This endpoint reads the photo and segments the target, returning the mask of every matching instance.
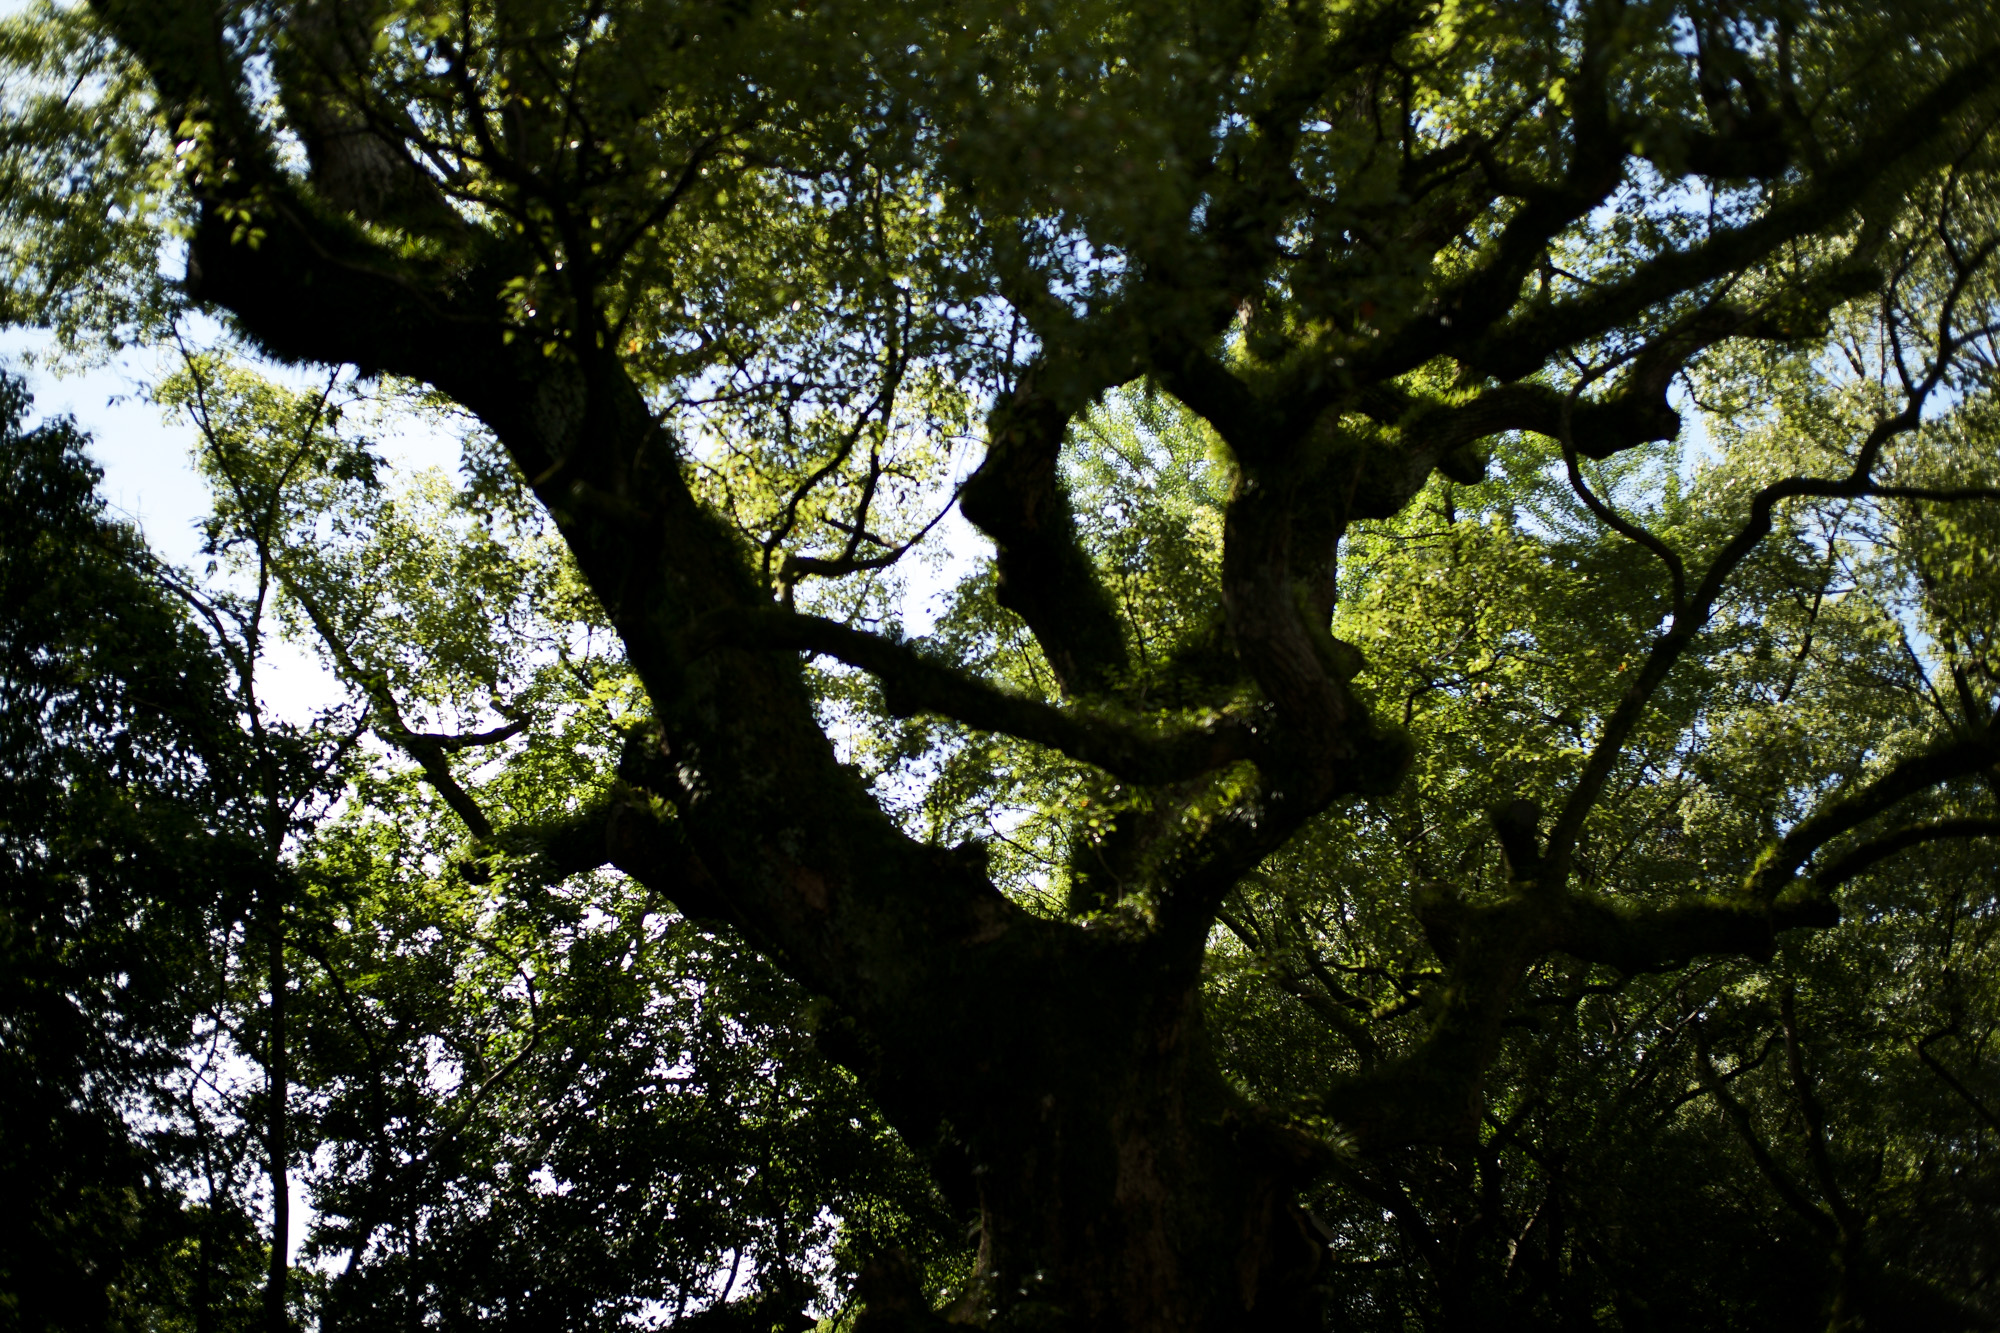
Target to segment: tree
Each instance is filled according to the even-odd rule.
[[[0,1304],[9,1328],[121,1327],[161,1312],[211,1329],[198,1312],[230,1306],[255,1288],[242,1260],[263,1258],[234,1179],[241,1146],[222,1142],[183,1053],[226,983],[227,945],[250,911],[249,896],[270,878],[257,836],[261,799],[227,661],[166,583],[135,532],[105,515],[80,433],[64,419],[26,426],[27,397],[17,378],[0,381],[0,693],[0,1031],[0,1176],[10,1202],[0,1243]]]
[[[13,37],[31,81],[12,118],[15,310],[71,330],[146,337],[164,309],[154,226],[184,229],[185,295],[273,358],[409,380],[478,422],[549,517],[650,703],[610,782],[531,820],[494,819],[443,744],[399,719],[394,672],[357,663],[348,678],[470,834],[476,879],[528,850],[544,880],[613,866],[696,922],[745,941],[826,1006],[821,1037],[978,1230],[977,1268],[956,1309],[1008,1327],[1295,1328],[1377,1293],[1321,1265],[1394,1220],[1451,1322],[1502,1306],[1586,1323],[1606,1301],[1638,1327],[1666,1272],[1695,1270],[1713,1198],[1676,1195],[1673,1225],[1633,1216],[1587,1130],[1671,1095],[1639,1051],[1669,1052],[1701,1092],[1652,1111],[1649,1151],[1743,1176],[1739,1150],[1785,1212],[1735,1219],[1782,1248],[1826,1255],[1831,1322],[1853,1327],[1887,1288],[1869,1209],[1826,1123],[1858,1040],[1786,931],[1827,930],[1892,858],[1965,856],[1879,922],[1986,864],[1995,768],[1991,578],[1995,48],[1963,5],[1581,4],[686,6],[656,3],[96,3]],[[884,623],[884,581],[951,497],[950,456],[969,437],[984,449],[956,500],[996,552],[928,642]],[[1907,1070],[1953,1124],[1992,1105],[1939,1051],[1988,1031],[1984,990],[1916,1037]],[[905,1266],[864,1274],[867,1327],[932,1322]],[[1304,1194],[1328,1179],[1370,1207],[1321,1230]],[[1659,1226],[1683,1248],[1636,1276],[1629,1231]],[[1714,464],[1674,449],[1691,408],[1707,423]],[[372,631],[326,615],[329,652]],[[36,245],[31,223],[60,217],[62,245]],[[476,604],[476,571],[440,579]]]

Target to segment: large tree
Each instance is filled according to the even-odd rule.
[[[178,298],[158,280],[158,226],[185,238],[184,300],[221,316],[268,357],[411,381],[488,432],[551,519],[651,703],[610,788],[581,780],[564,819],[496,820],[451,747],[400,718],[391,669],[343,668],[488,859],[469,873],[547,880],[609,864],[822,996],[812,1023],[977,1229],[977,1270],[955,1310],[1009,1327],[1306,1328],[1346,1289],[1302,1192],[1331,1177],[1400,1225],[1467,1319],[1513,1284],[1531,1312],[1560,1285],[1561,1222],[1460,1245],[1433,1225],[1463,1161],[1497,1199],[1513,1152],[1550,1182],[1651,1092],[1590,1074],[1679,1049],[1729,1131],[1678,1147],[1683,1162],[1743,1151],[1832,1264],[1836,1324],[1879,1300],[1866,1210],[1828,1145],[1813,995],[1788,972],[1756,996],[1699,960],[1773,960],[1783,931],[1833,929],[1844,889],[1894,857],[1976,847],[1995,830],[1991,552],[1994,199],[1988,126],[2000,108],[1991,26],[1962,4],[742,5],[101,0],[12,45],[44,82],[13,119],[15,308],[69,330],[142,336]],[[953,498],[995,550],[928,643],[882,621],[881,580]],[[864,1284],[871,1324],[924,1323],[915,1286],[887,1261]],[[1915,1042],[1921,1068],[1986,1107],[1940,1053],[1969,1030],[1963,1004]],[[340,652],[369,628],[324,617],[302,573],[295,604]],[[1758,1074],[1781,1045],[1804,1146]],[[1257,1042],[1301,1014],[1318,1026],[1274,1053]],[[961,440],[983,450],[954,498],[950,463]],[[1704,1201],[1676,1197],[1693,1247]],[[1844,724],[1798,723],[1809,698]]]

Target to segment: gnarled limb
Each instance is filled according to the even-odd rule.
[[[1813,875],[1815,882],[1826,890],[1838,887],[1884,859],[1908,849],[1935,841],[1963,838],[2000,837],[2000,819],[1973,817],[1940,820],[1900,829],[1867,842],[1840,855]]]
[[[1517,897],[1489,903],[1472,904],[1447,894],[1435,893],[1418,909],[1439,937],[1448,939],[1449,969],[1434,1016],[1422,1040],[1406,1055],[1334,1084],[1323,1096],[1322,1109],[1364,1153],[1421,1142],[1464,1145],[1477,1141],[1480,1084],[1498,1052],[1505,1018],[1529,966],[1550,947],[1550,927],[1537,905]]]
[[[1334,1088],[1325,1108],[1368,1148],[1467,1133],[1466,1110],[1497,1047],[1499,1030],[1521,977],[1535,960],[1554,950],[1630,974],[1674,970],[1705,954],[1770,959],[1781,930],[1828,928],[1838,923],[1840,911],[1826,892],[1892,852],[1941,837],[1976,835],[2000,830],[1995,820],[1964,820],[1922,825],[1885,837],[1834,862],[1809,891],[1780,894],[1769,889],[1653,907],[1627,907],[1604,897],[1531,881],[1502,901],[1473,904],[1448,894],[1429,897],[1419,910],[1450,964],[1449,978],[1432,1029],[1412,1054]],[[1771,854],[1770,866],[1789,865],[1780,888],[1817,847],[1909,796],[1994,761],[1994,751],[1982,738],[1917,756],[1803,824],[1800,845]]]
[[[1551,902],[1550,946],[1585,961],[1607,965],[1627,974],[1674,970],[1703,955],[1735,955],[1767,960],[1774,954],[1776,933],[1790,929],[1824,929],[1839,921],[1837,905],[1823,895],[1811,894],[1769,905],[1738,898],[1699,899],[1655,908],[1626,908],[1596,895],[1569,892]]]

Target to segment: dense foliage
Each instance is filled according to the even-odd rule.
[[[2000,47],[1974,8],[1952,3],[1134,3],[686,4],[657,0],[99,0],[6,21],[0,312],[50,328],[63,356],[143,344],[214,496],[204,571],[166,569],[102,511],[75,431],[6,402],[4,1177],[21,1209],[0,1255],[0,1313],[22,1327],[1004,1328],[1120,1330],[2000,1326],[2000,865],[2000,283]],[[342,702],[309,718],[268,705],[277,641],[317,653]],[[401,430],[461,436],[456,473],[390,468],[384,442]],[[25,1274],[59,1272],[89,1300],[55,1309]],[[294,1193],[311,1203],[303,1250],[285,1245]]]
[[[204,1123],[185,1106],[196,1090],[188,1066],[215,988],[220,941],[240,927],[262,880],[253,785],[242,781],[246,747],[236,727],[226,665],[183,607],[150,576],[144,546],[131,531],[106,518],[78,432],[61,421],[25,428],[26,395],[12,378],[0,383],[0,544],[0,699],[0,878],[0,1187],[7,1195],[0,1272],[8,1319],[22,1327],[122,1326],[146,1306],[169,1298],[183,1247],[242,1243],[249,1218],[210,1190],[184,1199],[214,1152]]]

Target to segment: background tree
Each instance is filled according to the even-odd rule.
[[[21,223],[116,205],[53,252],[16,241],[16,308],[59,325],[143,329],[162,301],[146,220],[185,227],[187,295],[274,358],[406,377],[479,422],[547,513],[650,704],[617,770],[496,820],[434,735],[402,721],[393,656],[355,655],[401,608],[315,589],[302,560],[288,591],[374,717],[468,830],[479,875],[535,884],[493,857],[537,857],[543,882],[607,865],[762,954],[819,1001],[820,1034],[979,1235],[958,1313],[1007,1326],[1289,1328],[1335,1319],[1646,1321],[1723,1216],[1767,1253],[1815,1256],[1813,1318],[1851,1327],[1912,1282],[1979,1319],[1979,1247],[1928,1198],[1981,1199],[1990,1097],[1945,1055],[1986,1032],[1973,999],[1907,1046],[1939,1112],[1891,1162],[1845,1049],[1877,1052],[1909,1011],[1824,981],[1788,929],[1830,930],[1902,856],[1979,858],[1994,827],[1990,563],[1994,47],[1961,5],[1482,5],[687,7],[665,4],[100,4],[13,39],[29,77],[12,124]],[[895,563],[952,499],[954,448],[983,446],[958,501],[996,550],[928,643],[888,623]],[[1634,1142],[1698,1172],[1659,1225],[1680,1243],[1647,1269],[1618,1182],[1640,1178],[1590,1147]],[[931,1321],[908,1267],[885,1263],[861,1284],[878,1327]],[[1875,915],[1824,939],[1879,959],[1923,899],[1885,892]],[[1763,1307],[1747,1266],[1712,1282],[1698,1318],[1726,1321]],[[1980,955],[1976,932],[1919,951],[1944,976]],[[482,570],[443,563],[439,597],[480,600]],[[390,560],[419,537],[372,512]],[[1306,1209],[1319,1180],[1344,1190],[1332,1221]],[[1894,1216],[1938,1229],[1902,1258]],[[1708,426],[1680,455],[1684,407]]]
[[[0,756],[1,1026],[0,1129],[7,1199],[0,1277],[9,1328],[125,1327],[157,1314],[215,1328],[198,1313],[240,1307],[257,1287],[251,1268],[265,1252],[251,1226],[240,1174],[244,1147],[213,1114],[190,1044],[217,1031],[217,994],[228,986],[232,950],[272,869],[257,836],[268,770],[253,765],[228,662],[167,585],[136,532],[106,516],[80,434],[65,420],[26,426],[27,398],[17,378],[0,379],[0,545]]]

